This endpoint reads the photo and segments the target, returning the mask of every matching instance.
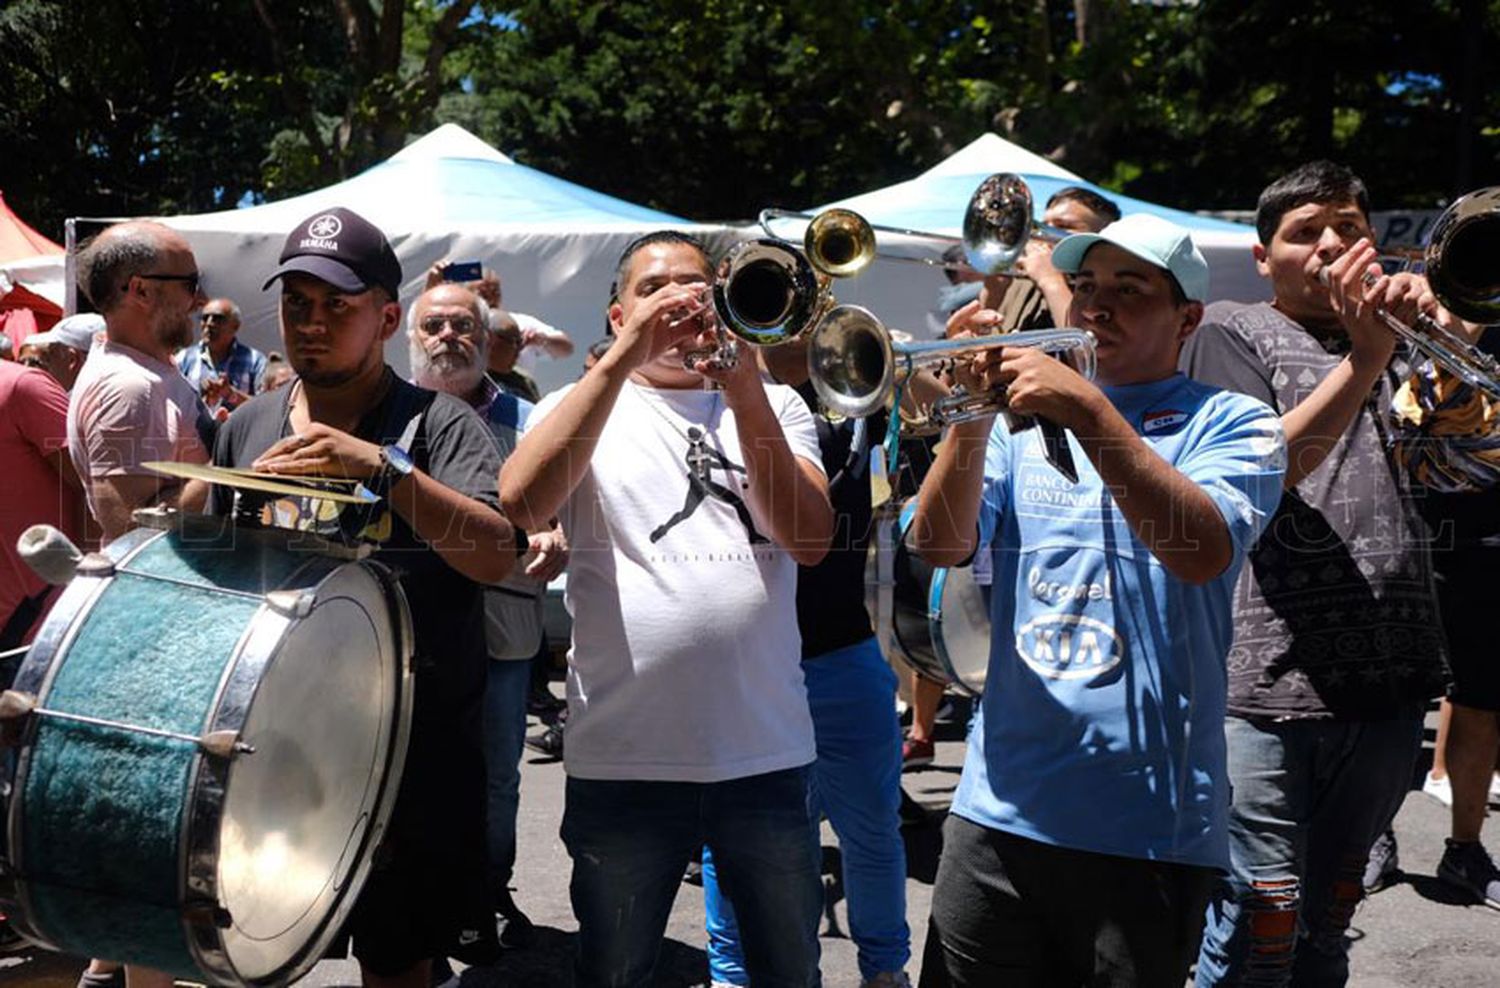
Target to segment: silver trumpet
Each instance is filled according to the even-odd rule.
[[[1092,332],[1070,328],[1029,331],[979,337],[916,342],[897,342],[888,328],[869,310],[857,305],[838,305],[819,323],[810,339],[808,359],[811,383],[825,406],[848,417],[866,417],[891,403],[898,386],[911,380],[918,371],[1000,347],[1036,347],[1050,353],[1065,353],[1076,371],[1092,380],[1096,367],[1096,342]],[[905,422],[926,422],[941,426],[996,414],[1006,409],[1003,391],[969,395],[960,388],[929,402],[912,417],[903,415]]]

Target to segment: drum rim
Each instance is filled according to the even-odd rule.
[[[928,608],[928,620],[932,633],[933,650],[943,668],[949,676],[952,684],[969,697],[977,698],[983,695],[983,689],[977,689],[959,673],[951,656],[942,630],[944,624],[941,611],[943,592],[946,587],[951,567],[935,568],[929,587]]]
[[[87,618],[114,580],[115,572],[167,532],[140,527],[127,532],[100,551],[114,563],[114,569],[100,573],[80,571],[60,595],[19,668],[12,688],[35,696],[39,705],[45,706],[57,672],[57,658],[71,648]],[[35,924],[36,913],[25,874],[23,817],[20,796],[28,785],[36,723],[27,726],[28,739],[18,746],[5,822],[9,857],[0,887],[0,904],[15,905],[5,911],[9,922],[22,935],[48,949],[60,951],[54,938]]]
[[[321,958],[341,930],[362,889],[374,860],[372,850],[384,836],[400,785],[410,733],[413,697],[412,630],[409,608],[393,572],[386,566],[369,558],[356,561],[315,554],[288,579],[288,583],[314,566],[326,567],[316,583],[302,588],[314,594],[346,565],[358,566],[371,576],[387,604],[397,668],[394,679],[397,695],[393,708],[395,723],[387,744],[385,774],[369,809],[370,819],[341,892],[315,932],[283,966],[259,978],[243,977],[235,966],[223,933],[211,912],[183,913],[184,940],[195,962],[204,971],[235,985],[283,985],[304,976]],[[180,861],[180,896],[220,906],[218,873],[220,836],[228,790],[211,759],[198,752],[190,770]],[[262,676],[247,679],[233,675],[244,662],[256,662],[262,671],[276,656],[289,634],[305,618],[293,616],[263,651],[246,653],[256,620],[271,607],[265,603],[247,628],[224,672],[205,730],[238,730],[243,727]]]

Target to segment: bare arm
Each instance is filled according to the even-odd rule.
[[[938,566],[957,566],[970,557],[977,547],[978,517],[982,494],[987,442],[994,420],[988,417],[950,426],[938,447],[937,455],[921,486],[908,537],[908,545],[927,561]]]
[[[208,486],[169,482],[165,477],[133,474],[103,477],[92,481],[92,498],[96,511],[96,519],[102,531],[102,541],[107,544],[135,527],[131,513],[138,508],[157,506],[176,508],[186,512],[201,512]]]
[[[1374,312],[1380,307],[1407,321],[1414,317],[1419,299],[1427,289],[1424,281],[1412,275],[1377,276],[1366,285],[1367,277],[1379,273],[1375,250],[1364,240],[1327,267],[1330,299],[1350,339],[1351,351],[1304,400],[1281,417],[1287,443],[1288,463],[1283,485],[1289,490],[1318,467],[1349,428],[1391,359],[1396,338]]]
[[[517,530],[507,518],[486,504],[442,484],[421,470],[415,470],[397,481],[387,493],[393,511],[452,568],[477,583],[497,583],[508,575],[517,557]],[[370,481],[382,472],[381,447],[320,423],[312,423],[299,434],[279,440],[254,461],[252,468],[277,473],[349,477]]]
[[[749,485],[747,495],[756,515],[770,530],[766,533],[802,566],[814,566],[825,557],[832,539],[834,517],[826,481],[819,467],[793,454],[751,361],[742,361],[741,368],[726,383],[726,401],[734,412],[740,447],[745,460]]]
[[[546,527],[587,472],[604,427],[627,379],[635,369],[694,332],[693,314],[704,311],[703,283],[669,284],[640,302],[629,320],[617,330],[616,343],[540,422],[528,429],[502,467],[498,478],[501,503],[506,513],[524,528],[538,530]]]

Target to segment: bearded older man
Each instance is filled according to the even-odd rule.
[[[568,544],[556,523],[548,530],[530,535],[528,553],[504,583],[485,590],[486,644],[490,658],[484,708],[484,743],[488,784],[487,831],[491,888],[502,947],[514,949],[530,945],[533,925],[515,903],[508,887],[516,856],[516,823],[519,801],[519,762],[524,745],[531,659],[541,645],[543,596],[547,585],[567,564]],[[454,395],[468,402],[487,423],[498,444],[502,461],[511,453],[533,404],[501,390],[486,374],[490,337],[490,310],[485,301],[467,287],[445,283],[422,294],[411,307],[407,326],[413,379],[418,385]]]

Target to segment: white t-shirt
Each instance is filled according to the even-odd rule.
[[[797,568],[793,558],[763,536],[743,494],[746,478],[733,415],[718,392],[696,390],[660,390],[626,383],[604,428],[589,469],[558,514],[572,545],[565,600],[574,622],[568,681],[567,772],[579,778],[717,782],[809,764],[816,754],[801,667],[795,600]],[[794,455],[821,467],[815,425],[804,401],[788,387],[767,385],[767,395]],[[552,412],[571,386],[544,397],[527,422],[528,431]],[[689,458],[698,463],[697,478],[690,473]]]
[[[207,464],[214,427],[195,387],[172,365],[121,343],[106,341],[95,345],[80,371],[72,392],[67,423],[69,452],[87,495],[89,510],[97,516],[92,482],[112,476],[153,475],[142,463],[166,461]],[[174,481],[164,478],[164,487],[174,486]]]

